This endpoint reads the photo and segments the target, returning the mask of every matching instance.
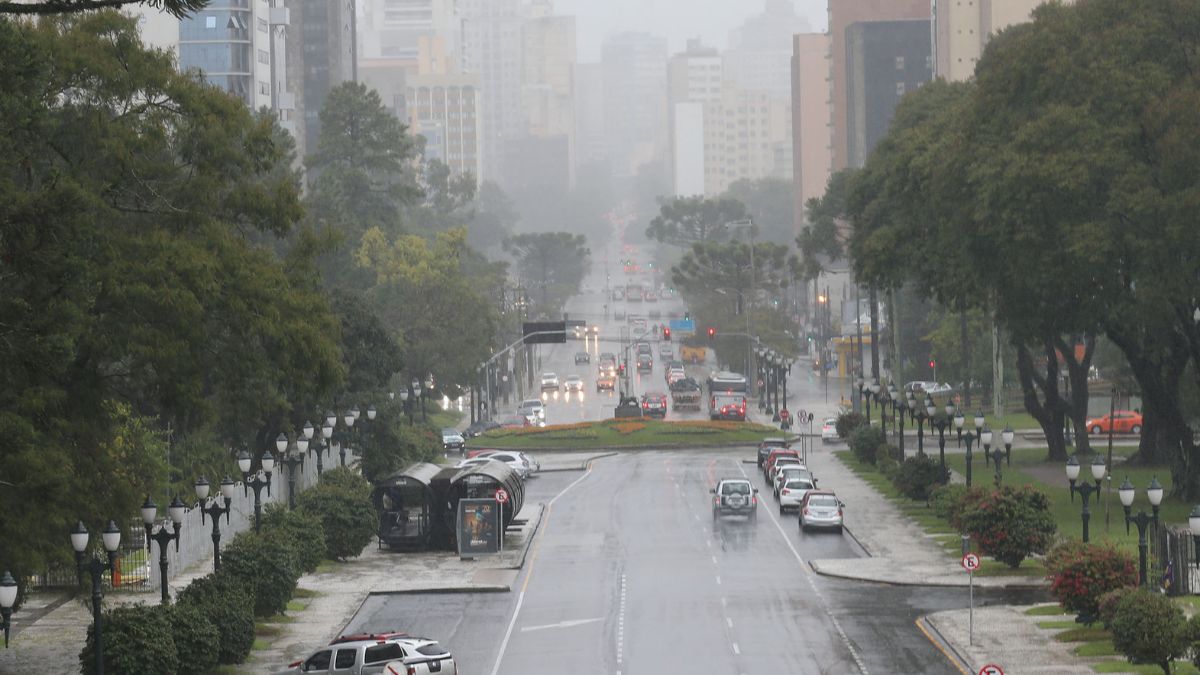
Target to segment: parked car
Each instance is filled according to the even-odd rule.
[[[648,417],[652,417],[665,418],[667,412],[668,404],[667,395],[660,392],[646,392],[642,397],[642,402],[643,414]]]
[[[538,468],[530,458],[519,452],[500,450],[495,450],[482,453],[465,462],[486,461],[496,461],[508,465],[521,479],[528,479]],[[465,464],[460,462],[459,467]]]
[[[458,671],[456,663],[450,653],[434,641],[397,632],[375,634],[359,634],[339,636],[327,646],[314,651],[309,657],[290,663],[288,673],[332,673],[352,675],[372,675],[386,673],[391,666],[390,671],[407,675],[428,675],[433,672],[442,675],[457,675]]]
[[[776,472],[776,476],[773,482],[773,493],[776,500],[778,500],[780,491],[788,480],[799,479],[804,479],[809,480],[816,486],[817,481],[806,467],[800,464],[786,465]]]
[[[800,508],[802,500],[808,491],[816,489],[813,481],[800,478],[794,478],[784,483],[779,493],[779,511],[781,515],[788,510],[794,508]]]
[[[788,456],[782,456],[776,458],[771,467],[767,477],[769,482],[773,482],[784,467],[789,466],[804,466],[798,457]]]
[[[823,420],[822,426],[821,437],[824,443],[834,442],[840,439],[839,438],[836,428],[837,418],[827,418]]]
[[[560,384],[558,376],[554,373],[550,372],[546,372],[541,374],[541,391],[547,391],[549,390],[558,391]]]
[[[472,438],[480,435],[490,430],[501,428],[500,422],[492,419],[487,420],[481,420],[473,423],[466,428],[463,433],[465,438]]]
[[[709,490],[713,497],[712,515],[714,520],[724,515],[745,515],[752,521],[757,520],[757,491],[748,479],[740,478],[728,478],[720,481],[715,488]]]
[[[800,504],[799,526],[801,531],[807,531],[814,528],[836,529],[839,533],[843,530],[844,510],[845,504],[839,500],[832,491],[822,490],[809,490]]]
[[[790,446],[786,439],[777,437],[769,437],[761,440],[758,447],[757,456],[757,466],[761,469],[769,454],[772,449],[777,448],[788,449]]]
[[[1138,411],[1118,410],[1113,412],[1111,416],[1107,414],[1100,417],[1088,419],[1085,425],[1089,432],[1093,434],[1108,433],[1111,427],[1114,433],[1125,433],[1140,434],[1143,426],[1143,417]]]
[[[465,438],[458,430],[451,428],[446,428],[441,430],[444,450],[448,450],[455,449],[462,453],[465,449]]]
[[[769,452],[766,459],[763,464],[763,468],[764,478],[769,478],[771,470],[775,462],[778,457],[787,456],[793,457],[799,459],[799,452],[786,447],[773,447]]]
[[[575,354],[574,359],[574,363],[577,365],[582,364],[586,364],[590,363],[590,354],[585,351],[580,351]]]
[[[502,429],[513,429],[534,426],[539,422],[535,414],[527,414],[519,412],[514,414],[502,416],[496,419]]]

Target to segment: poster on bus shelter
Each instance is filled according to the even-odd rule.
[[[457,528],[458,551],[461,558],[470,558],[476,555],[491,554],[497,553],[500,548],[500,504],[493,499],[462,499],[458,501]]]

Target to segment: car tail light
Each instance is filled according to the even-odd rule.
[[[715,498],[714,499],[714,505],[719,507],[721,500],[719,496]]]
[[[751,504],[756,506],[757,504],[757,497],[752,495]]]
[[[809,512],[809,511],[810,510],[806,507],[802,509],[802,514],[806,516],[811,514]]]
[[[781,495],[788,495],[792,492],[789,489],[785,488],[781,490]]]
[[[294,662],[287,665],[288,668],[295,668],[300,667],[303,662],[303,660],[298,660]]]

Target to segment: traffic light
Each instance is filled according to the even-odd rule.
[[[663,327],[663,340],[667,341],[671,341],[671,329],[668,327]]]
[[[931,369],[936,368],[936,360],[930,358],[929,362],[929,366]]]
[[[685,311],[684,318],[685,321],[689,321],[691,320],[690,315],[690,311]]]
[[[716,331],[714,327],[709,327],[707,330],[708,337],[710,341],[714,339],[716,334]]]

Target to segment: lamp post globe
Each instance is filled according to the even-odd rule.
[[[377,415],[377,410],[374,405],[370,405],[366,410],[368,421],[374,421]]]
[[[15,603],[18,589],[18,585],[7,569],[0,580],[0,627],[4,631],[5,647],[7,649],[9,645],[9,637],[11,625],[11,621],[12,609]]]
[[[90,534],[80,520],[70,534],[70,540],[75,553],[76,565],[79,575],[88,574],[92,583],[94,673],[100,675],[104,674],[102,605],[103,595],[103,572],[115,570],[121,536],[121,532],[114,520],[110,520],[101,535],[107,559],[101,559],[98,554],[86,555]]]
[[[1015,435],[1014,431],[1010,425],[1006,425],[1005,429],[1002,432],[1002,438],[1005,448],[1006,465],[1011,465],[1011,451]]]
[[[1194,557],[1196,566],[1200,568],[1200,505],[1194,505],[1189,515],[1188,524],[1193,540]]]

